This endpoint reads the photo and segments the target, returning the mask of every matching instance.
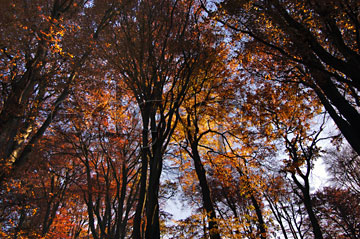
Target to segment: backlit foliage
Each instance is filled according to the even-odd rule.
[[[231,0],[215,1],[185,0],[42,0],[0,1],[0,169],[0,238],[74,239],[163,238],[243,238],[252,239],[283,238],[360,238],[359,199],[359,89],[360,3],[352,0],[303,1],[289,0]],[[317,164],[323,158],[331,178],[327,187],[313,185]],[[179,209],[168,206],[171,201],[180,204],[181,215],[176,215]]]

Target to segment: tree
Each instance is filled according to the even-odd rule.
[[[226,127],[222,128],[226,132],[220,132],[216,130],[212,130],[211,126],[216,127],[216,123],[225,126],[227,117],[226,114],[232,114],[231,107],[226,107],[227,112],[220,114],[214,110],[220,107],[213,107],[216,102],[225,103],[214,93],[218,91],[214,88],[213,94],[206,94],[207,90],[205,92],[205,98],[199,97],[194,97],[196,104],[183,104],[187,109],[187,115],[184,115],[184,119],[180,121],[186,138],[180,145],[188,154],[193,164],[188,163],[189,159],[184,160],[182,168],[184,174],[181,179],[182,187],[188,197],[201,201],[204,209],[203,217],[209,219],[209,228],[222,228],[221,233],[224,237],[231,237],[240,238],[244,235],[251,238],[267,238],[267,232],[263,206],[262,201],[263,180],[260,175],[262,171],[257,169],[259,166],[257,159],[261,162],[260,155],[255,156],[257,153],[251,151],[251,147],[238,148],[242,140],[235,141],[230,143],[230,137],[237,138],[231,132],[231,127]],[[222,83],[218,90],[226,95],[231,92],[223,88]],[[193,181],[196,174],[200,182],[199,187],[195,187]],[[219,217],[211,213],[215,208]],[[187,223],[194,224],[190,219]],[[199,196],[197,191],[201,191]],[[250,156],[253,153],[254,157]]]
[[[261,168],[259,171],[257,159],[248,155],[243,157],[229,153],[222,155],[218,155],[212,162],[212,177],[210,182],[214,197],[214,201],[217,202],[217,211],[222,216],[221,225],[226,228],[227,235],[237,238],[240,238],[245,235],[250,238],[268,238],[269,229],[269,223],[266,219],[266,210],[263,203],[263,191],[265,187],[264,180],[261,175]]]
[[[103,45],[104,57],[119,75],[119,81],[125,82],[126,87],[130,89],[137,103],[142,120],[141,168],[140,189],[133,229],[133,238],[140,238],[144,236],[141,231],[142,225],[146,227],[145,238],[159,238],[160,234],[158,192],[159,194],[160,176],[162,171],[163,157],[165,151],[177,124],[176,116],[188,90],[189,84],[203,63],[206,62],[207,52],[209,48],[201,39],[201,33],[197,27],[200,11],[195,1],[158,1],[135,1],[125,6],[114,19],[112,31],[108,35],[110,40]],[[141,221],[145,209],[146,221]]]
[[[282,170],[290,175],[291,179],[295,185],[295,191],[304,205],[310,219],[314,233],[317,238],[322,238],[321,229],[312,206],[310,194],[310,174],[313,167],[313,163],[320,155],[320,149],[318,143],[322,138],[321,134],[324,127],[325,121],[321,122],[319,127],[314,124],[316,117],[326,119],[325,116],[319,116],[321,108],[319,102],[314,99],[314,94],[306,88],[294,83],[281,84],[275,80],[270,80],[269,77],[253,76],[244,76],[244,86],[254,90],[244,91],[243,98],[239,98],[239,102],[240,114],[245,122],[240,127],[243,133],[248,136],[252,134],[257,136],[252,138],[253,141],[262,137],[264,138],[262,149],[267,145],[275,151],[280,151],[284,149],[288,157],[283,163],[279,162],[268,163],[277,171]],[[263,168],[261,164],[266,164],[267,155],[257,168]],[[265,188],[260,191],[272,190],[270,188]],[[256,146],[252,141],[251,147]],[[273,160],[273,156],[269,159]]]
[[[94,58],[86,63],[87,71],[78,78],[78,82],[81,87],[72,88],[69,99],[62,106],[54,123],[30,155],[33,160],[26,165],[26,171],[20,171],[8,182],[4,182],[4,208],[1,208],[5,219],[10,219],[2,224],[4,233],[9,236],[19,236],[51,238],[55,237],[68,238],[82,238],[85,233],[93,238],[125,238],[131,232],[128,221],[133,217],[135,198],[137,194],[139,144],[138,135],[138,119],[135,115],[132,108],[127,105],[122,105],[118,103],[130,99],[124,90],[115,87],[117,82],[103,79],[109,74],[102,68],[92,66],[98,59]]]
[[[92,0],[56,0],[40,1],[1,1],[4,11],[0,18],[0,201],[0,238],[139,238],[156,239],[162,236],[170,238],[267,238],[281,234],[285,238],[358,237],[357,197],[359,193],[358,153],[359,85],[359,3],[352,0],[328,0],[326,6],[312,0],[302,2],[291,0],[224,0],[207,9],[202,0],[138,0],[134,1]],[[342,151],[327,154],[336,187],[327,188],[310,195],[310,177],[315,159],[324,156],[318,144],[322,136],[322,106],[326,109],[355,151],[338,146]],[[178,221],[176,225],[169,223],[171,214],[164,210],[165,201],[182,189],[182,200],[188,202],[194,213],[186,219]],[[341,137],[331,137],[335,143]]]
[[[216,126],[218,120],[221,123],[222,119],[218,119],[221,114],[223,116],[230,112],[214,111],[220,108],[226,100],[231,100],[224,97],[232,94],[231,84],[227,84],[225,80],[230,80],[227,75],[228,71],[225,66],[227,55],[227,50],[221,45],[215,45],[213,51],[209,53],[208,59],[198,76],[194,78],[189,89],[188,94],[185,100],[178,117],[180,124],[175,137],[181,149],[185,150],[193,162],[201,191],[203,207],[206,213],[208,220],[208,230],[211,238],[220,238],[220,232],[217,223],[217,219],[214,205],[206,174],[206,170],[202,161],[204,160],[200,152],[201,144],[207,144],[208,142],[205,138],[209,136],[212,132],[210,125]],[[210,38],[205,40],[211,42]],[[232,62],[228,62],[230,66]]]
[[[318,135],[315,135],[313,140],[309,145],[305,145],[306,140],[297,134],[295,137],[290,140],[287,135],[286,140],[286,146],[289,156],[289,160],[286,166],[285,171],[290,173],[291,177],[293,181],[301,192],[298,195],[304,204],[310,220],[315,238],[323,238],[323,235],[319,221],[314,212],[314,207],[311,201],[310,190],[310,181],[309,179],[313,161],[317,156],[319,152],[319,148],[316,146]]]
[[[1,213],[1,235],[5,238],[52,238],[56,236],[63,238],[74,238],[77,233],[79,236],[84,228],[82,224],[84,217],[81,208],[84,204],[78,204],[79,195],[76,192],[76,183],[79,177],[79,168],[72,165],[69,155],[64,152],[59,152],[53,137],[42,137],[41,146],[36,147],[36,153],[31,153],[32,160],[31,164],[26,165],[27,170],[20,172],[12,176],[11,180],[7,180],[4,184],[1,193],[2,202],[0,211]]]
[[[105,80],[109,73],[99,73],[104,71],[104,66],[101,70],[95,69],[89,77],[84,78],[80,87],[73,90],[72,97],[67,103],[63,113],[65,117],[58,123],[54,130],[58,136],[58,141],[67,146],[67,151],[72,154],[72,159],[82,173],[82,177],[76,181],[80,197],[87,212],[87,222],[92,238],[126,238],[130,233],[129,222],[134,213],[135,199],[138,193],[139,163],[139,144],[138,119],[135,115],[132,108],[127,105],[122,105],[118,102],[130,100],[124,89],[118,89],[116,80]]]
[[[359,238],[360,234],[359,226],[360,224],[360,209],[359,196],[347,189],[344,189],[332,187],[326,187],[321,190],[317,191],[313,196],[312,194],[315,210],[317,215],[320,219],[320,222],[323,226],[323,231],[327,238],[353,238],[351,239]]]
[[[241,60],[245,67],[250,67],[259,74],[268,74],[285,83],[290,81],[297,82],[309,87],[313,90],[340,130],[349,143],[358,154],[360,153],[360,130],[359,125],[360,115],[358,110],[359,104],[359,69],[360,23],[358,17],[360,6],[358,1],[349,0],[345,1],[331,0],[325,2],[311,1],[280,1],[276,0],[266,1],[237,1],[227,0],[220,3],[217,19],[222,22],[234,32],[234,41],[246,39],[240,49],[241,55]]]
[[[77,84],[75,80],[85,61],[92,51],[89,41],[85,43],[85,38],[96,40],[100,32],[107,24],[114,6],[107,3],[100,4],[96,1],[92,7],[88,6],[85,1],[63,0],[55,0],[44,4],[40,1],[2,1],[2,8],[6,10],[1,18],[1,40],[0,45],[1,53],[0,124],[0,162],[1,166],[0,179],[10,175],[28,160],[28,155],[49,126],[59,110],[62,103],[67,97],[72,86]],[[95,22],[85,21],[85,14],[93,15],[96,11],[103,12],[94,17]],[[80,43],[74,45],[74,41]]]
[[[350,148],[350,147],[346,145],[337,150],[335,149],[330,151],[325,159],[328,169],[332,178],[333,183],[341,188],[345,188],[350,190],[356,194],[360,195],[360,173],[359,168],[360,162],[360,158],[355,151]]]
[[[264,194],[269,207],[272,213],[275,222],[275,230],[285,238],[301,238],[301,239],[313,237],[311,230],[311,226],[307,222],[308,216],[303,204],[297,195],[299,192],[295,185],[287,180],[283,175],[279,174],[274,176],[273,179],[268,181],[270,184]]]

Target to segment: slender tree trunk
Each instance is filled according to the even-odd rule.
[[[206,177],[206,172],[202,164],[200,156],[197,147],[197,142],[193,142],[191,145],[192,151],[192,158],[194,162],[196,173],[198,177],[201,189],[202,194],[203,204],[204,207],[208,217],[209,217],[209,228],[210,238],[213,239],[221,239],[220,235],[215,211],[211,197],[210,189],[209,188]]]
[[[267,199],[271,210],[273,214],[274,215],[276,220],[280,226],[281,228],[282,233],[285,239],[288,239],[287,233],[283,222],[279,211],[277,206],[273,201],[270,196],[266,196]]]
[[[252,203],[255,209],[255,210],[259,223],[260,237],[262,239],[266,239],[267,237],[267,232],[265,227],[265,223],[263,218],[262,211],[259,204],[256,199],[254,195],[252,193],[250,197],[252,202]]]
[[[116,221],[117,221],[115,231],[115,238],[123,238],[123,235],[120,233],[122,232],[121,228],[123,224],[123,216],[125,200],[126,191],[127,187],[128,177],[128,171],[126,165],[126,161],[122,162],[121,176],[122,174],[121,181],[117,181],[117,189],[119,194],[120,192],[120,195],[118,195],[118,203],[119,203]],[[121,190],[120,187],[120,182],[121,184]]]
[[[323,239],[323,237],[320,226],[313,210],[313,209],[310,196],[309,194],[305,194],[304,197],[304,201],[303,201],[309,217],[313,230],[315,238],[318,239]]]
[[[148,239],[160,239],[160,229],[159,206],[159,201],[158,203],[159,192],[160,178],[162,170],[162,152],[163,142],[160,136],[160,132],[156,132],[161,129],[156,129],[153,136],[153,140],[156,139],[152,146],[153,152],[153,157],[150,163],[150,171],[148,192],[148,196],[146,204],[146,208],[147,210],[146,214],[147,220],[147,224],[145,238]],[[155,127],[153,125],[153,131],[155,131]]]
[[[89,162],[87,156],[85,156],[86,158],[86,165],[85,163],[86,169],[87,187],[88,199],[86,200],[86,196],[84,197],[86,201],[88,212],[89,220],[89,226],[92,233],[92,235],[94,239],[99,239],[98,234],[96,230],[95,224],[94,211],[93,205],[92,182],[90,172]]]
[[[140,239],[141,237],[141,227],[142,215],[145,207],[146,193],[147,183],[148,161],[148,150],[149,145],[148,144],[148,120],[144,119],[144,123],[143,136],[142,134],[143,140],[142,138],[143,142],[141,153],[141,160],[142,160],[141,164],[140,185],[140,191],[135,214],[134,219],[133,227],[132,238],[136,239]]]
[[[304,179],[305,183],[305,186],[301,185],[301,184],[296,177],[294,173],[291,176],[295,183],[301,191],[303,196],[302,199],[309,217],[312,227],[315,239],[323,239],[321,228],[317,219],[314,212],[312,202],[311,203],[310,190],[309,183],[308,179]]]

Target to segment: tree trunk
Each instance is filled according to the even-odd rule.
[[[360,133],[356,133],[356,132],[360,132],[359,127],[357,124],[355,128],[351,125],[338,114],[324,93],[319,89],[314,89],[320,100],[329,114],[332,118],[339,129],[345,138],[351,146],[357,153],[359,156],[360,154]],[[341,105],[338,106],[341,108]]]
[[[143,142],[142,146],[141,155],[142,162],[141,163],[140,188],[139,196],[135,213],[133,227],[132,238],[136,239],[140,239],[141,237],[141,225],[142,215],[145,207],[146,193],[147,183],[148,161],[148,152],[149,148],[148,141],[148,122],[147,117],[143,117],[143,129],[142,138]]]
[[[266,239],[267,237],[267,232],[265,227],[265,223],[263,218],[262,213],[260,206],[257,201],[254,195],[252,193],[250,197],[252,202],[252,203],[255,208],[255,210],[258,220],[259,224],[260,236],[261,239]]]
[[[193,142],[191,145],[192,153],[192,158],[194,162],[196,173],[198,177],[201,189],[203,202],[203,205],[209,218],[209,227],[208,227],[211,239],[220,239],[219,229],[217,224],[216,215],[212,200],[211,199],[211,195],[209,187],[207,181],[206,176],[206,172],[202,164],[200,156],[197,147],[197,142]]]
[[[159,208],[159,204],[158,199],[160,179],[162,168],[162,158],[159,154],[153,158],[150,167],[150,175],[149,180],[148,195],[146,204],[146,208],[147,212],[146,213],[147,221],[145,237],[147,239],[160,239],[160,227]]]
[[[310,188],[308,178],[304,179],[305,183],[305,186],[301,185],[301,184],[296,177],[294,173],[291,176],[295,183],[301,191],[303,196],[302,198],[301,198],[304,204],[310,220],[314,235],[315,239],[323,239],[323,237],[320,226],[313,210],[313,208],[310,195]]]

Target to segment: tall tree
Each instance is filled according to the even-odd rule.
[[[107,23],[115,6],[106,2],[100,4],[96,0],[93,5],[88,5],[87,1],[61,0],[54,0],[45,3],[41,1],[2,1],[1,5],[4,10],[0,20],[1,38],[0,45],[1,53],[0,124],[0,161],[1,167],[0,180],[7,176],[11,170],[15,170],[24,164],[35,143],[40,139],[58,112],[62,103],[67,97],[72,86],[76,84],[76,77],[92,50],[90,42],[84,41],[86,37],[95,40]],[[94,16],[95,12],[94,22],[89,22],[85,17],[86,13]]]
[[[93,238],[126,238],[129,233],[129,220],[133,216],[135,200],[138,191],[139,159],[139,135],[138,126],[139,118],[134,114],[131,99],[125,90],[117,87],[117,81],[111,79],[110,74],[97,58],[88,62],[89,76],[80,78],[82,87],[74,88],[70,98],[62,112],[64,117],[59,119],[57,125],[53,127],[59,141],[68,146],[68,151],[71,152],[72,158],[82,173],[82,178],[76,181],[81,200],[86,207],[89,231]],[[94,64],[98,63],[97,67],[92,68],[90,63]],[[126,101],[130,104],[120,104]]]
[[[165,151],[177,124],[176,116],[187,92],[191,78],[196,74],[199,68],[205,61],[208,47],[201,40],[201,35],[196,23],[199,19],[201,11],[195,1],[191,0],[181,1],[169,1],[146,0],[129,2],[119,13],[113,21],[113,30],[108,35],[110,40],[104,43],[104,51],[106,59],[117,71],[119,75],[119,80],[125,82],[127,87],[132,91],[138,105],[142,120],[142,140],[140,192],[134,221],[133,238],[144,238],[141,228],[145,227],[145,238],[160,238],[159,209],[158,196],[159,192],[160,176],[162,171],[163,157]],[[147,219],[142,221],[144,211]]]
[[[208,219],[208,230],[211,238],[220,238],[220,234],[214,205],[203,161],[204,160],[200,149],[203,142],[207,144],[206,139],[212,131],[210,126],[215,127],[216,121],[223,121],[218,116],[225,116],[228,112],[221,110],[215,111],[225,105],[226,97],[234,92],[231,84],[226,83],[229,78],[226,63],[232,64],[226,59],[228,55],[226,48],[220,44],[214,46],[214,50],[209,56],[208,65],[204,65],[199,74],[194,80],[189,88],[188,94],[185,100],[178,117],[180,124],[177,133],[177,141],[181,140],[185,141],[179,143],[179,146],[186,151],[193,161],[197,178],[198,178],[202,197],[202,203]]]
[[[297,195],[299,193],[295,185],[288,180],[281,174],[274,174],[272,180],[267,181],[269,182],[269,186],[266,190],[265,195],[266,200],[271,211],[275,222],[275,226],[276,234],[281,234],[285,239],[292,238],[300,238],[302,239],[312,237],[311,227],[308,222],[308,216],[304,207]]]
[[[322,238],[321,228],[315,215],[312,206],[310,194],[310,173],[313,167],[313,162],[320,154],[320,150],[317,144],[321,139],[320,135],[325,125],[321,125],[318,130],[314,125],[314,118],[320,113],[321,105],[314,97],[314,93],[306,88],[294,83],[282,84],[267,77],[246,75],[244,78],[245,83],[244,86],[253,90],[243,92],[244,98],[239,98],[240,106],[240,114],[245,122],[245,127],[241,130],[247,135],[256,134],[258,139],[262,137],[265,139],[262,149],[266,145],[274,150],[280,151],[284,149],[289,156],[289,160],[285,160],[284,164],[280,162],[273,162],[269,164],[278,171],[283,167],[285,172],[289,173],[296,186],[300,192],[300,198],[305,207],[313,226],[314,232],[317,238]],[[263,168],[261,165],[266,163],[265,159],[258,167]],[[244,127],[240,124],[239,128]],[[271,191],[271,187],[267,189]]]
[[[356,152],[360,154],[360,130],[358,122],[360,121],[359,105],[360,45],[360,22],[358,17],[360,9],[359,1],[351,0],[342,1],[338,0],[321,1],[295,1],[291,0],[283,1],[275,0],[265,1],[256,1],[248,0],[242,1],[224,0],[219,6],[219,20],[234,31],[235,41],[245,40],[240,50],[242,56],[241,59],[245,67],[255,68],[258,75],[265,72],[284,82],[293,81],[298,82],[312,88],[344,136]]]
[[[80,168],[75,166],[69,155],[70,152],[63,152],[67,148],[62,143],[59,151],[58,142],[55,137],[48,136],[43,138],[40,146],[36,146],[36,153],[31,154],[32,160],[31,164],[26,165],[27,171],[18,172],[5,182],[1,191],[2,204],[0,209],[1,215],[1,236],[5,238],[50,238],[56,236],[60,236],[63,238],[73,238],[75,231],[71,231],[79,225],[78,232],[81,235],[81,230],[86,228],[80,226],[84,216],[82,212],[83,204],[75,202],[80,198],[76,191],[76,184],[78,181],[80,173]]]

